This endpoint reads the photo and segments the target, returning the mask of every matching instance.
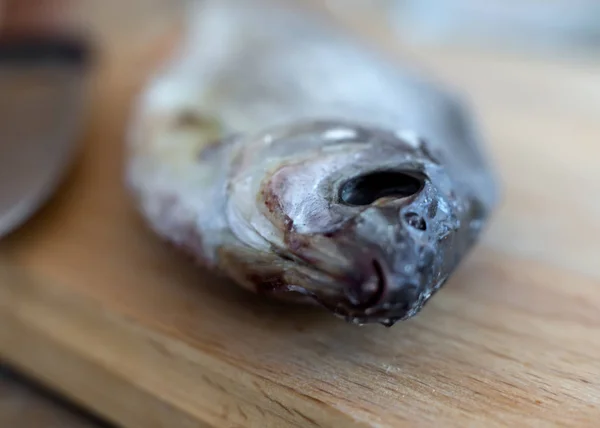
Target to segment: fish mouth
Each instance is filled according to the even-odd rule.
[[[391,327],[398,322],[411,318],[418,313],[429,299],[430,296],[422,295],[408,306],[404,303],[397,303],[393,304],[387,303],[378,306],[365,309],[353,306],[347,302],[342,302],[321,298],[316,293],[308,292],[302,288],[305,295],[310,297],[321,306],[329,311],[335,316],[347,322],[358,325],[374,324],[378,323],[387,327]],[[294,287],[296,291],[302,287]]]
[[[379,323],[387,327],[391,327],[398,322],[408,319],[417,314],[433,294],[424,290],[436,290],[442,285],[441,283],[433,288],[423,287],[412,282],[408,282],[401,286],[392,286],[389,274],[384,263],[373,257],[368,268],[359,276],[348,277],[327,272],[318,266],[310,265],[310,269],[321,274],[322,282],[307,281],[311,286],[300,285],[305,282],[283,285],[269,290],[270,294],[278,295],[292,293],[312,301],[337,317],[353,324],[362,325]]]
[[[447,278],[444,278],[431,287],[420,293],[409,303],[405,302],[393,303],[383,303],[379,305],[364,309],[346,305],[339,302],[336,303],[321,299],[317,296],[313,295],[311,297],[322,306],[331,312],[337,317],[349,323],[357,325],[380,324],[388,328],[393,326],[397,323],[407,320],[418,314],[437,292],[441,289]]]
[[[435,283],[439,266],[429,257],[423,256],[435,253],[435,247],[430,245],[419,246],[419,250],[400,253],[406,261],[401,267],[394,267],[393,259],[398,253],[389,254],[371,243],[357,245],[356,240],[352,239],[342,245],[346,250],[339,254],[338,263],[331,264],[331,260],[298,251],[287,249],[271,249],[278,254],[279,258],[291,264],[288,269],[294,270],[294,274],[284,274],[277,287],[261,288],[274,296],[290,293],[297,295],[304,301],[312,301],[336,316],[352,324],[371,324],[378,323],[389,326],[412,317],[417,314],[432,295],[430,291],[437,288]],[[348,235],[343,233],[334,236],[338,238]],[[411,245],[405,241],[406,247],[412,247],[417,244]],[[337,265],[336,270],[331,267]]]

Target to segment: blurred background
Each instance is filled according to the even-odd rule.
[[[555,54],[575,51],[593,54],[600,46],[600,3],[594,0],[493,0],[484,2],[473,0],[326,0],[327,5],[338,11],[351,9],[355,12],[375,11],[381,15],[384,25],[389,25],[397,37],[408,42],[441,45],[462,45],[487,49],[511,50],[531,54]]]
[[[485,238],[487,243],[508,252],[562,264],[589,274],[597,274],[600,207],[598,201],[600,159],[600,2],[591,0],[302,0],[339,18],[340,22],[380,41],[398,53],[429,67],[436,76],[463,91],[473,101],[504,181],[506,196],[495,225]],[[99,184],[97,197],[106,202],[119,182],[122,135],[131,99],[143,86],[144,79],[175,45],[180,29],[181,3],[176,0],[19,0],[11,2],[0,0],[0,38],[34,33],[51,38],[56,34],[66,34],[92,47],[97,54],[93,67],[77,70],[90,78],[90,85],[80,92],[87,113],[69,125],[83,132],[64,133],[69,141],[59,141],[50,149],[43,138],[30,151],[38,161],[52,158],[60,167],[44,170],[31,166],[31,156],[14,156],[24,145],[9,136],[14,135],[14,122],[0,116],[0,215],[15,205],[14,178],[7,173],[19,158],[26,169],[44,172],[37,178],[38,184],[62,175],[68,167],[63,158],[75,158],[75,171],[68,180]],[[0,427],[98,426],[102,423],[83,415],[31,387],[21,377],[0,370]],[[0,94],[0,112],[14,105],[5,92]],[[2,250],[9,253],[14,245],[24,255],[23,244],[12,238]],[[10,66],[0,60],[0,78],[13,78],[1,68]],[[43,190],[49,197],[60,188],[58,183]],[[60,150],[63,156],[43,157],[45,153]],[[0,88],[14,87],[13,83],[0,83]],[[36,204],[31,211],[23,214],[28,218],[38,208]],[[79,202],[87,200],[81,192]],[[45,198],[38,190],[35,197]],[[71,193],[79,185],[71,184]]]

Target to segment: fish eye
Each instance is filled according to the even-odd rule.
[[[406,198],[414,195],[422,189],[424,184],[424,179],[411,174],[395,171],[380,171],[357,176],[347,181],[340,187],[339,198],[344,204],[356,206],[362,206],[369,205],[382,198],[387,197]]]

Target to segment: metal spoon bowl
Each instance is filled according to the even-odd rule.
[[[90,53],[86,43],[76,38],[68,37],[9,37],[0,39],[0,238],[23,224],[47,201],[57,188],[77,149],[77,139],[82,129],[84,112],[86,103],[85,90]]]

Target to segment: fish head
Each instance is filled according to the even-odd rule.
[[[291,292],[313,299],[347,321],[362,324],[377,322],[390,326],[399,321],[414,316],[442,285],[472,242],[468,221],[473,212],[472,201],[462,193],[436,153],[432,153],[428,144],[413,133],[389,131],[353,123],[321,122],[300,125],[266,133],[255,139],[261,143],[247,145],[231,182],[228,214],[237,245],[249,249],[244,254],[255,254],[251,266],[246,265],[243,277],[259,290],[274,294]]]

